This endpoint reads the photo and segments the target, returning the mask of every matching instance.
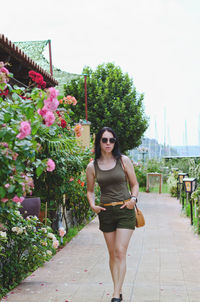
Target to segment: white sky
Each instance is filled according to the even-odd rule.
[[[33,2],[22,0],[11,0],[6,10],[1,10],[0,21],[1,32],[12,41],[19,41],[44,40],[51,39],[52,45],[53,65],[71,73],[81,73],[84,66],[89,66],[94,69],[100,64],[110,62],[114,63],[122,68],[123,72],[127,72],[133,80],[137,90],[145,94],[144,102],[145,112],[150,118],[150,127],[145,135],[156,138],[160,142],[175,145],[181,145],[187,142],[190,146],[200,144],[199,130],[200,132],[200,108],[199,104],[200,90],[200,0],[194,0],[69,0],[37,0]],[[187,128],[187,137],[184,133]]]

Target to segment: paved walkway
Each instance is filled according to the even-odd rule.
[[[194,234],[191,227],[189,218],[181,217],[181,207],[178,200],[165,194],[144,193],[140,193],[140,207],[143,211],[146,219],[146,227],[136,230],[130,242],[127,259],[127,263],[128,267],[123,290],[124,302],[200,302],[200,237]],[[112,284],[110,274],[108,267],[108,256],[102,233],[98,229],[98,223],[97,218],[88,225],[68,244],[59,252],[54,256],[52,260],[36,271],[8,295],[7,299],[1,301],[18,302],[110,302],[112,291]]]

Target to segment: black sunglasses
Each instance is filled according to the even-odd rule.
[[[102,143],[108,143],[108,141],[112,144],[114,144],[116,142],[116,138],[109,138],[111,139],[105,138],[100,139],[102,140]]]

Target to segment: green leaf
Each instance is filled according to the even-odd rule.
[[[8,192],[11,193],[13,193],[16,187],[15,185],[10,185],[9,189],[8,187]]]
[[[12,95],[12,99],[15,101],[21,101],[21,99],[17,93],[15,91]]]
[[[43,166],[38,166],[36,170],[36,173],[37,177],[41,177],[39,176],[43,173],[44,169]]]
[[[33,137],[37,132],[41,125],[41,123],[39,122],[36,124],[32,125],[32,130],[31,128],[32,132]]]
[[[1,186],[0,189],[0,197],[3,198],[4,198],[6,194],[6,189],[5,191],[4,187]]]

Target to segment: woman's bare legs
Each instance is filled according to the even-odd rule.
[[[105,233],[104,232],[104,237],[108,248],[110,259],[109,257],[109,261],[110,269],[114,285],[114,290],[113,297],[119,298],[120,292],[122,287],[126,272],[126,254],[128,246],[133,230],[125,229],[120,229],[120,228],[113,232]]]

